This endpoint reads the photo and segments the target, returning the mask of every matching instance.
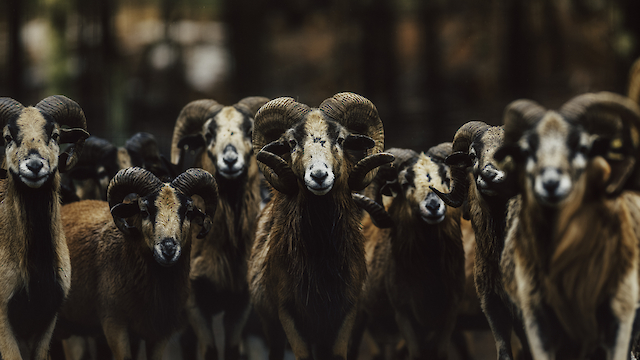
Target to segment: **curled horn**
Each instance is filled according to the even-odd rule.
[[[393,227],[394,223],[392,219],[388,213],[381,204],[378,203],[365,196],[358,193],[352,193],[352,197],[358,206],[369,213],[373,223],[379,228],[388,228]]]
[[[195,168],[191,168],[178,176],[171,182],[171,186],[178,190],[187,196],[198,195],[205,201],[205,215],[211,220],[216,210],[218,199],[218,190],[215,178],[208,172],[202,169]],[[208,233],[211,227],[211,223],[203,220],[202,228],[197,237],[202,239]]]
[[[435,160],[441,163],[445,163],[446,158],[452,153],[453,146],[453,142],[444,142],[430,148],[426,153],[426,155]]]
[[[202,127],[208,118],[212,117],[216,113],[224,106],[214,100],[208,99],[202,99],[189,102],[180,112],[176,121],[173,132],[171,148],[171,162],[179,167],[183,166],[182,165],[184,149],[178,146],[180,140],[186,136],[195,134],[202,131]]]
[[[277,190],[286,194],[295,194],[298,190],[298,186],[297,179],[293,173],[288,163],[278,154],[274,154],[270,149],[270,145],[279,143],[279,139],[285,131],[303,119],[306,114],[311,110],[308,106],[298,103],[293,98],[285,97],[281,97],[270,101],[261,107],[255,117],[254,129],[252,141],[256,158],[259,162],[259,166],[268,182]]]
[[[115,206],[122,203],[127,195],[134,193],[141,197],[146,196],[160,189],[163,184],[157,177],[150,172],[142,168],[136,167],[131,167],[119,171],[111,181],[107,191],[107,198],[110,208],[113,210]],[[121,231],[128,233],[131,228],[124,219],[114,216],[114,222]]]
[[[450,193],[444,193],[432,187],[430,188],[448,205],[456,208],[462,206],[468,194],[469,185],[469,179],[467,169],[467,165],[455,164],[450,163],[453,156],[461,154],[464,156],[468,156],[471,144],[480,136],[491,127],[482,121],[471,121],[466,123],[459,128],[454,136],[452,145],[451,154],[445,158],[445,162],[450,166],[451,172],[451,189]]]
[[[517,100],[507,105],[504,115],[504,124],[505,134],[504,145],[509,145],[517,143],[525,131],[531,128],[542,119],[547,110],[536,102],[525,99]]]
[[[81,107],[74,101],[62,95],[54,95],[41,100],[34,108],[49,116],[60,125],[66,125],[70,129],[61,129],[60,143],[74,143],[74,145],[69,147],[67,150],[59,155],[59,172],[65,172],[72,168],[78,160],[84,146],[85,140],[90,135],[87,131],[86,117]]]
[[[377,172],[377,168],[382,165],[393,161],[393,156],[390,154],[381,153],[384,147],[384,128],[375,105],[367,99],[359,95],[352,93],[345,92],[336,94],[332,98],[326,99],[318,108],[331,118],[345,126],[349,131],[368,136],[374,140],[375,144],[372,148],[368,150],[367,156],[360,160],[354,167],[349,177],[348,183],[350,188],[355,191],[359,191],[365,188],[373,179]]]
[[[606,187],[606,193],[610,195],[617,194],[625,188],[640,190],[640,177],[636,164],[640,155],[640,108],[636,102],[624,96],[608,92],[590,93],[577,96],[561,107],[560,113],[568,119],[580,123],[588,132],[608,141],[608,151],[605,156],[612,168],[612,172]]]
[[[11,118],[18,117],[25,107],[20,103],[12,98],[6,97],[0,97],[0,120],[3,128]],[[3,144],[4,142],[4,137],[0,142]]]
[[[415,151],[410,149],[392,148],[385,152],[394,155],[394,159],[393,162],[385,164],[379,167],[376,175],[365,191],[365,195],[370,198],[373,198],[378,204],[382,205],[382,187],[388,183],[392,183],[397,182],[399,167],[409,159],[418,157],[420,155]]]
[[[634,63],[631,68],[629,78],[628,97],[634,101],[640,104],[640,57]]]
[[[255,118],[255,114],[263,105],[269,101],[269,99],[265,97],[255,96],[247,97],[240,100],[236,105],[239,108],[245,110],[250,117]]]

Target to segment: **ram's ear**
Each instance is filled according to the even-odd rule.
[[[473,163],[470,156],[465,152],[459,151],[461,152],[457,152],[453,153],[446,157],[445,162],[446,165],[453,166],[463,166],[467,167],[473,165]]]
[[[349,134],[345,139],[343,145],[345,149],[356,151],[362,151],[367,150],[375,146],[375,141],[370,137],[365,135],[355,134]]]
[[[178,143],[177,146],[180,149],[184,149],[195,150],[206,146],[206,142],[203,136],[199,132],[198,134],[194,134],[183,137]]]
[[[133,216],[139,213],[139,208],[137,202],[131,203],[121,203],[117,204],[111,208],[111,214],[116,217],[123,219]]]

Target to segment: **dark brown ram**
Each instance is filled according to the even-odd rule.
[[[270,359],[282,359],[287,338],[297,359],[346,358],[350,338],[366,274],[366,268],[360,210],[351,192],[363,190],[372,180],[378,167],[393,160],[393,155],[381,153],[384,143],[383,125],[373,104],[362,96],[350,93],[340,93],[326,100],[317,108],[311,108],[290,98],[278,98],[264,105],[257,113],[253,138],[255,151],[266,179],[274,188],[273,197],[261,213],[249,267],[249,278],[252,303],[263,321],[270,348]]]
[[[84,113],[77,103],[63,96],[57,95],[45,98],[34,107],[26,107],[11,98],[0,98],[0,112],[5,150],[3,165],[6,169],[6,178],[0,180],[0,227],[1,231],[0,260],[2,267],[0,274],[0,352],[4,360],[33,359],[47,359],[49,346],[58,311],[70,288],[71,272],[68,249],[61,226],[60,209],[60,172],[69,170],[76,162],[88,135]],[[59,144],[74,143],[67,151],[61,153]]]

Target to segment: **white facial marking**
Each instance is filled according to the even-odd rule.
[[[311,113],[305,126],[305,137],[303,141],[302,147],[304,151],[303,159],[306,166],[304,174],[304,181],[307,189],[316,195],[325,195],[333,188],[335,177],[333,166],[334,160],[334,155],[332,151],[332,141],[328,137],[328,126],[319,113]]]
[[[245,135],[245,130],[243,129],[244,115],[231,106],[227,106],[218,113],[215,118],[210,121],[215,121],[216,127],[216,138],[213,145],[209,144],[210,151],[215,154],[217,170],[219,174],[228,179],[234,179],[240,176],[245,170],[245,157],[252,145]],[[209,126],[209,122],[205,126],[205,128]]]

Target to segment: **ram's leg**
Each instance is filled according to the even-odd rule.
[[[38,338],[34,340],[34,347],[33,351],[34,359],[49,359],[49,349],[51,341],[57,318],[55,315],[46,331]]]
[[[634,337],[635,318],[637,313],[636,306],[638,302],[638,273],[634,268],[620,285],[618,291],[611,302],[611,312],[613,317],[618,324],[617,331],[609,337],[611,340],[610,344],[613,360],[622,360],[630,358],[631,348],[631,343]]]
[[[183,358],[185,355],[185,347],[188,346],[187,342],[194,343],[191,341],[187,338],[194,333],[197,339],[198,356],[202,357],[206,360],[216,360],[218,357],[218,351],[214,339],[213,331],[211,327],[212,319],[211,317],[204,314],[197,305],[191,303],[188,307],[188,314],[190,326],[193,332],[188,329],[183,336],[188,336],[184,340],[188,340],[183,344]]]
[[[266,317],[260,314],[263,330],[269,350],[269,360],[283,360],[287,338],[283,328],[278,319]]]
[[[120,323],[110,318],[105,318],[102,323],[102,327],[108,344],[115,359],[116,360],[131,360],[132,358],[128,331],[126,325]]]
[[[149,360],[162,360],[165,349],[169,339],[164,339],[157,341],[145,341],[145,346],[147,358]]]
[[[10,324],[7,315],[7,311],[6,307],[0,310],[0,354],[2,354],[2,360],[21,360],[22,358],[20,353],[19,346],[17,340],[14,335]]]
[[[225,360],[237,360],[240,356],[240,345],[242,338],[242,332],[249,316],[251,308],[249,301],[249,296],[248,291],[243,293],[237,298],[232,309],[225,310],[223,319],[223,323],[225,334],[224,357]]]
[[[414,316],[397,311],[395,316],[397,324],[406,342],[409,353],[409,359],[415,359],[424,358],[425,356],[422,344],[426,338],[426,331],[416,324]]]
[[[368,320],[368,315],[361,311],[357,315],[354,324],[351,339],[349,345],[349,351],[348,349],[347,359],[352,360],[358,360],[359,352],[362,341]]]
[[[489,292],[481,297],[481,307],[487,319],[494,337],[497,352],[499,360],[513,360],[513,356],[511,344],[511,335],[513,328],[513,321],[512,316],[509,310],[505,305],[502,299],[494,292]]]
[[[289,313],[285,310],[279,310],[279,316],[280,322],[288,340],[296,359],[306,359],[310,357],[310,350],[308,345],[306,341],[301,336],[296,328],[294,320]],[[276,360],[270,358],[270,360]]]

